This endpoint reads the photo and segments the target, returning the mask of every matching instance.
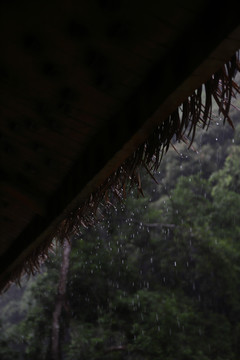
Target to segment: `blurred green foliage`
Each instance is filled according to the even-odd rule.
[[[144,197],[132,195],[103,221],[93,228],[85,230],[73,240],[67,290],[67,297],[61,320],[61,346],[62,358],[68,360],[100,359],[153,360],[238,360],[240,351],[240,227],[239,223],[240,203],[240,144],[234,145],[231,130],[219,126],[205,133],[199,132],[194,145],[195,151],[183,149],[182,144],[178,145],[179,156],[173,149],[167,154],[160,169],[160,173],[155,175],[159,185],[155,184],[148,176],[142,175]],[[52,318],[61,261],[61,252],[58,248],[57,254],[47,261],[41,273],[25,285],[17,301],[13,298],[6,302],[3,297],[0,303],[1,308],[0,355],[2,360],[22,359],[49,360]],[[235,138],[239,139],[240,128],[236,127]]]

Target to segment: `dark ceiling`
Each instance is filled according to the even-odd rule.
[[[18,1],[8,0],[0,3],[0,114],[1,162],[0,185],[1,201],[0,280],[4,281],[17,265],[47,236],[72,208],[86,199],[151,133],[156,125],[162,121],[188,96],[226,62],[240,47],[239,15],[237,2],[229,2],[220,8],[217,2],[201,1],[121,1],[99,0],[79,1]]]

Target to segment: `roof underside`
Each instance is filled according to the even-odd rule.
[[[27,256],[35,251],[46,238],[52,238],[58,225],[74,209],[82,204],[134,152],[171,113],[230,59],[240,47],[239,14],[234,9],[235,2],[228,2],[228,7],[216,8],[215,3],[202,0],[194,1],[150,1],[146,2],[128,1],[93,0],[86,2],[57,2],[7,1],[0,4],[0,98],[1,176],[0,181],[1,203],[0,282],[5,285],[17,268],[23,264]]]

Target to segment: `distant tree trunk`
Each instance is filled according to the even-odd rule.
[[[61,360],[60,343],[60,321],[63,307],[65,303],[66,288],[67,282],[67,278],[69,267],[69,261],[71,249],[71,243],[65,238],[63,245],[63,251],[61,267],[58,288],[58,293],[56,299],[55,308],[53,313],[52,322],[52,327],[51,350],[51,360]]]

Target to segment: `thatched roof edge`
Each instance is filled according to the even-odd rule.
[[[139,167],[144,166],[150,174],[159,167],[163,154],[167,152],[171,142],[174,137],[180,141],[188,142],[189,148],[194,140],[196,129],[199,124],[207,128],[212,118],[212,105],[214,100],[217,104],[219,112],[228,123],[233,127],[233,124],[229,116],[229,111],[232,98],[238,93],[240,93],[240,89],[234,80],[236,73],[240,71],[239,50],[221,69],[212,75],[210,79],[203,84],[197,89],[172,113],[159,125],[157,126],[151,136],[135,150],[133,154],[112,174],[92,193],[86,201],[80,204],[66,216],[65,220],[39,245],[27,256],[21,264],[14,268],[0,283],[0,291],[6,290],[13,281],[19,283],[23,274],[31,275],[39,271],[40,266],[47,257],[52,248],[53,238],[56,238],[58,242],[62,243],[65,238],[70,238],[74,233],[78,233],[82,226],[87,227],[96,223],[98,207],[111,205],[110,199],[113,195],[120,199],[124,198],[127,186],[136,186],[140,192],[142,191],[139,173]],[[205,91],[205,97],[201,96]]]

